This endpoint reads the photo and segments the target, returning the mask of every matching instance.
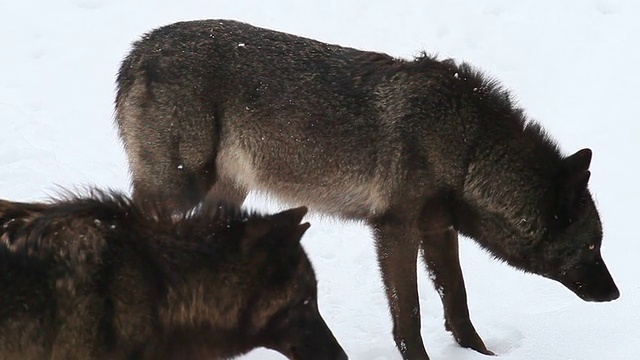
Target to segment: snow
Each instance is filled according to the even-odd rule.
[[[324,41],[408,58],[423,50],[471,62],[494,76],[512,91],[530,116],[542,122],[567,155],[587,146],[594,150],[590,187],[597,199],[605,227],[603,255],[623,295],[612,303],[585,303],[559,284],[537,276],[524,274],[494,260],[466,238],[460,246],[472,320],[488,347],[504,360],[635,359],[640,355],[640,275],[636,204],[640,197],[637,140],[640,135],[639,72],[640,4],[630,0],[507,1],[499,0],[442,2],[433,0],[300,1],[186,0],[175,2],[107,0],[4,1],[0,3],[0,198],[25,201],[43,199],[61,187],[73,188],[86,184],[129,190],[127,163],[112,122],[115,75],[120,62],[134,40],[152,28],[177,21],[204,18],[231,18]],[[312,216],[312,226],[303,239],[319,278],[319,308],[351,359],[401,359],[391,337],[391,323],[369,230],[361,225]],[[423,339],[432,359],[487,359],[483,355],[457,346],[451,335],[444,330],[441,303],[422,266],[419,279]],[[266,210],[277,210],[278,204],[254,195],[248,205]],[[278,353],[257,349],[243,359],[282,359]]]

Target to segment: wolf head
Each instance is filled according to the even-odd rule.
[[[585,301],[610,301],[619,298],[619,292],[601,256],[602,226],[598,212],[587,186],[590,175],[589,167],[592,155],[590,149],[583,149],[570,156],[563,158],[554,178],[546,184],[534,179],[530,181],[522,180],[519,188],[501,186],[500,180],[496,180],[491,190],[475,191],[472,203],[486,205],[464,208],[459,225],[461,231],[475,239],[495,256],[513,266],[528,272],[535,273],[560,282]],[[511,199],[500,203],[491,199],[499,194]]]
[[[589,166],[591,161],[592,153],[589,149],[583,149],[563,160],[563,165],[558,185],[559,190],[556,196],[555,212],[552,219],[548,219],[547,234],[542,241],[541,251],[546,254],[538,262],[538,271],[543,275],[560,282],[586,301],[610,301],[619,298],[619,291],[602,258],[600,252],[603,234],[601,221],[593,199],[587,187],[590,176]]]
[[[309,227],[309,223],[300,223],[307,210],[305,206],[265,217],[254,217],[247,220],[241,247],[242,256],[246,259],[246,266],[254,269],[255,279],[252,283],[249,310],[246,316],[247,331],[260,345],[277,351],[291,359],[347,359],[347,355],[340,346],[319,313],[317,301],[317,283],[313,268],[300,243],[301,237]]]

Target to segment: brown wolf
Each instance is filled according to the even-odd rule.
[[[300,222],[307,209],[302,207],[267,216],[242,212],[207,201],[186,215],[169,215],[158,207],[133,205],[129,199],[119,194],[95,192],[89,197],[73,197],[46,204],[30,204],[0,201],[0,359],[220,359],[239,355],[257,347],[266,347],[277,350],[291,359],[347,359],[346,355],[319,314],[316,298],[316,281],[313,269],[300,244],[300,239],[310,224]]]
[[[557,280],[587,301],[610,301],[620,294],[600,255],[602,228],[597,210],[587,187],[591,152],[588,148],[566,157],[535,122],[529,120],[499,85],[468,65],[423,55],[411,61],[399,60],[384,54],[355,50],[226,20],[204,20],[178,23],[162,27],[142,36],[122,63],[117,80],[116,119],[133,172],[134,198],[140,201],[160,195],[169,206],[188,208],[206,196],[221,196],[240,206],[250,189],[266,193],[292,204],[305,204],[314,210],[345,219],[362,219],[372,226],[375,234],[378,258],[393,320],[395,342],[405,359],[427,359],[421,336],[415,261],[420,251],[444,304],[445,324],[460,345],[491,355],[469,319],[466,294],[458,257],[458,232],[471,237],[496,257],[520,269]]]

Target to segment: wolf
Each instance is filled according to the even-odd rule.
[[[149,203],[142,208],[120,193],[95,191],[85,196],[70,195],[48,203],[22,203],[0,200],[0,359],[227,359],[260,347],[274,349],[291,359],[348,359],[318,311],[316,279],[314,271],[299,241],[310,223],[300,223],[308,209],[299,207],[268,216],[241,211],[212,200],[205,201],[188,213],[174,214]]]
[[[338,218],[366,222],[373,230],[378,260],[393,322],[393,338],[404,359],[428,359],[420,332],[416,258],[421,257],[443,302],[445,325],[460,345],[491,355],[471,322],[458,254],[458,234],[472,238],[496,258],[522,270],[557,280],[586,301],[610,301],[619,297],[619,291],[601,256],[602,225],[588,186],[592,150],[584,148],[567,157],[538,123],[528,118],[499,83],[467,63],[422,54],[411,60],[398,59],[385,54],[338,46],[230,20],[201,20],[175,23],[152,30],[135,42],[118,70],[115,120],[132,170],[134,200],[140,202],[160,197],[169,209],[185,209],[207,197],[220,197],[240,207],[249,191],[262,192],[289,204],[309,206],[311,210]]]

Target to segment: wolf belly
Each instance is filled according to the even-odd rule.
[[[385,184],[385,180],[377,170],[372,173],[364,173],[353,167],[347,168],[336,159],[317,154],[297,154],[298,160],[291,160],[291,153],[298,149],[282,149],[278,151],[271,151],[267,157],[263,154],[256,154],[236,144],[227,144],[223,143],[219,151],[216,165],[219,178],[238,187],[273,196],[279,200],[291,204],[305,204],[315,211],[338,216],[349,219],[365,219],[382,212],[388,207],[391,188]],[[315,149],[314,152],[320,153],[322,149]]]

